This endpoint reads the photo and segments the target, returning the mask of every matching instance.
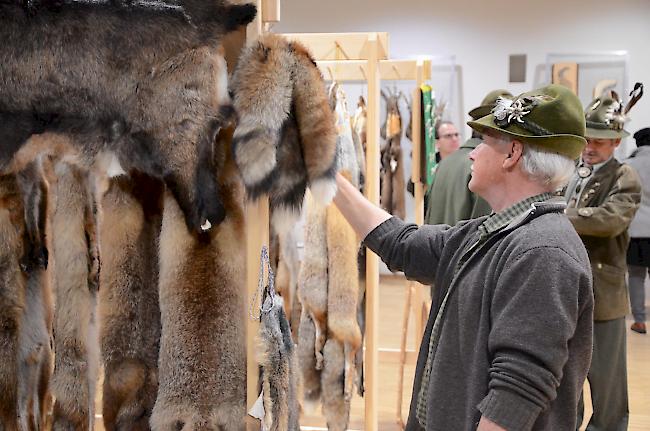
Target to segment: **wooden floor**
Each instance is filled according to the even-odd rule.
[[[630,414],[629,431],[650,431],[650,334],[644,335],[637,334],[627,330],[628,359],[628,382],[630,402]],[[380,348],[399,348],[402,314],[405,297],[405,280],[387,277],[381,279],[380,291]],[[379,372],[381,385],[378,389],[379,393],[379,431],[399,431],[396,420],[397,390],[397,382],[398,368],[397,363],[380,363]],[[356,396],[353,400],[349,430],[363,430],[364,400]],[[414,370],[414,366],[407,366],[405,374],[404,396],[402,401],[404,415],[408,414]],[[325,421],[318,413],[301,417],[301,429],[306,430],[318,430],[325,429]],[[418,348],[411,330],[408,342],[408,349]],[[100,403],[98,403],[98,417],[96,430],[102,431]],[[587,393],[585,417],[588,418],[591,413],[589,397]],[[414,327],[411,321],[410,328]]]

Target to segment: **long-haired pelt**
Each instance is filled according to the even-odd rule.
[[[254,198],[268,193],[274,216],[272,223],[278,232],[286,231],[299,217],[306,187],[310,188],[316,200],[324,204],[330,203],[336,190],[334,178],[336,169],[336,129],[333,115],[329,107],[323,79],[314,61],[305,47],[296,42],[290,42],[276,35],[266,35],[247,48],[238,62],[231,88],[234,94],[234,105],[240,119],[233,143],[235,158],[245,183],[249,197]]]

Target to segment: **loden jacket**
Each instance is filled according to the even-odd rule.
[[[605,321],[623,317],[629,312],[629,297],[625,279],[626,269],[626,256],[629,240],[628,228],[639,206],[641,186],[639,178],[634,169],[613,158],[595,172],[586,184],[575,206],[566,209],[566,214],[581,238],[589,255],[592,268],[595,300],[594,320]]]

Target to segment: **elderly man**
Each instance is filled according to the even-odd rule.
[[[628,228],[639,206],[641,185],[634,169],[617,161],[614,157],[614,150],[628,133],[623,129],[624,115],[623,106],[613,93],[594,100],[586,110],[586,131],[587,145],[582,154],[582,162],[564,194],[568,202],[567,215],[584,243],[589,254],[593,275],[595,301],[594,316],[594,345],[592,361],[588,376],[591,392],[593,414],[587,427],[588,431],[618,431],[627,429],[628,419],[628,398],[627,389],[625,317],[629,309],[629,298],[625,279],[627,250],[629,242]],[[576,430],[582,422],[583,405],[580,401]]]
[[[473,165],[469,188],[485,199],[495,211],[493,215],[459,223],[455,226],[407,224],[372,205],[339,175],[336,204],[365,242],[391,269],[403,271],[408,278],[437,286],[431,311],[419,354],[407,430],[529,430],[568,430],[575,425],[576,407],[589,364],[592,346],[593,302],[590,267],[585,248],[564,213],[565,204],[551,200],[551,192],[564,184],[574,170],[574,162],[584,147],[584,118],[579,100],[567,88],[550,86],[521,95],[513,101],[500,98],[492,114],[467,124],[484,135],[484,140],[470,155]]]

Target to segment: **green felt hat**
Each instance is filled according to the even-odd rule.
[[[498,98],[492,113],[481,118],[467,123],[470,127],[482,134],[492,131],[544,149],[551,152],[564,155],[573,159],[577,159],[586,145],[585,135],[585,119],[581,102],[576,95],[567,88],[559,85],[551,85],[522,94],[513,99]]]
[[[469,111],[468,115],[474,120],[476,120],[489,114],[495,106],[497,99],[500,97],[511,99],[514,97],[509,91],[502,89],[497,89],[499,90],[494,90],[487,94],[483,100],[482,99],[481,105]]]
[[[616,92],[611,91],[606,94],[593,100],[588,106],[585,111],[586,123],[586,137],[598,139],[616,139],[630,136],[628,132],[623,129],[627,117],[623,113],[623,105]]]

